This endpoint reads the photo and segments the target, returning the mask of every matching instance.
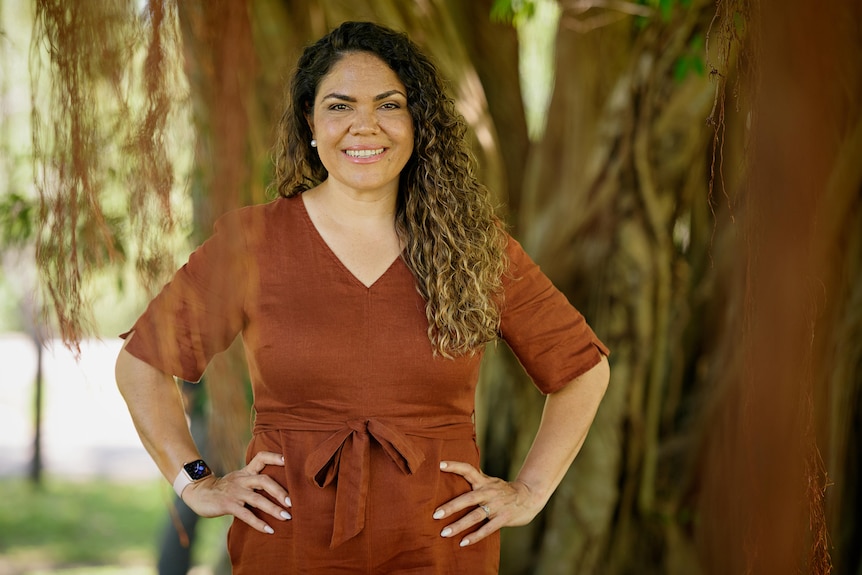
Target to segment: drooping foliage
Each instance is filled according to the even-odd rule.
[[[58,0],[36,1],[30,57],[32,105],[32,138],[40,229],[36,236],[36,251],[41,283],[65,344],[75,346],[92,328],[85,284],[95,271],[125,259],[132,249],[141,281],[153,289],[174,267],[162,244],[176,225],[171,194],[174,190],[174,170],[168,122],[182,96],[179,83],[178,32],[175,6],[170,2],[150,1],[143,15],[135,13],[136,2],[120,0],[100,2],[71,3]],[[129,214],[135,238],[129,241],[125,214]]]

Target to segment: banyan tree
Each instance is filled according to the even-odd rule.
[[[372,20],[406,32],[436,60],[467,123],[483,181],[496,195],[502,216],[521,243],[611,347],[611,385],[586,445],[544,512],[531,525],[503,532],[504,574],[862,573],[859,428],[862,382],[862,4],[840,0],[638,0],[525,0],[331,0],[93,1],[35,0],[31,74],[46,96],[33,101],[35,186],[38,196],[37,260],[46,304],[56,315],[61,335],[72,346],[91,330],[83,287],[94,270],[132,261],[141,284],[157,290],[175,267],[168,244],[177,224],[177,195],[193,200],[193,245],[209,235],[214,219],[229,209],[268,199],[274,126],[283,105],[284,81],[303,46],[344,20]],[[503,345],[488,349],[478,399],[478,430],[486,472],[507,477],[518,467],[538,422],[542,399]],[[211,366],[207,381],[223,464],[238,465],[249,429],[242,357],[233,348]],[[548,4],[557,11],[551,93],[541,129],[529,129],[520,87],[528,38],[516,30]],[[178,173],[178,130],[190,133],[191,173]],[[107,188],[123,190],[119,204]]]

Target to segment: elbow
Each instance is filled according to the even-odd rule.
[[[610,377],[610,370],[607,356],[601,353],[599,362],[585,372],[575,378],[569,383],[557,391],[550,394],[552,396],[560,395],[577,394],[584,392],[588,393],[596,402],[601,401],[609,385]]]
[[[610,370],[608,357],[601,353],[599,362],[579,378],[582,382],[587,384],[600,398],[604,396],[610,381]]]
[[[119,391],[127,403],[134,402],[149,393],[163,394],[170,388],[176,389],[176,384],[173,376],[163,372],[155,367],[136,357],[123,348],[120,352],[115,363],[115,378]]]
[[[130,394],[135,388],[139,388],[142,383],[150,381],[154,375],[161,374],[156,369],[130,353],[125,349],[135,333],[131,333],[125,341],[116,359],[114,372],[117,386],[122,396],[128,401]]]
[[[610,370],[608,358],[602,353],[599,362],[584,374],[578,378],[583,383],[585,383],[599,395],[599,397],[603,397],[609,385],[610,379]]]
[[[116,383],[121,395],[125,398],[133,380],[134,362],[135,358],[125,349],[125,344],[121,349],[117,357],[114,368],[115,378]]]
[[[599,363],[594,368],[598,370],[597,377],[601,386],[606,390],[608,386],[610,381],[610,372],[609,361],[607,356],[601,353],[601,358]]]

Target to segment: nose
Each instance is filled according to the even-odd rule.
[[[355,114],[353,122],[351,126],[351,134],[357,135],[378,133],[379,125],[377,120],[376,111],[372,109],[370,110],[363,107],[358,109]]]

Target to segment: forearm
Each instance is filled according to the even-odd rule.
[[[167,480],[173,482],[182,465],[200,457],[188,428],[181,394],[173,378],[131,355],[124,348],[117,359],[116,376],[118,386],[127,404],[134,423],[144,445]],[[212,476],[187,486],[182,495],[184,502],[198,514],[205,517],[232,515],[263,533],[274,534],[274,529],[250,509],[255,508],[267,513],[280,522],[291,518],[285,507],[266,498],[261,492],[265,492],[276,501],[288,507],[291,505],[287,491],[272,478],[260,473],[268,465],[282,466],[284,462],[282,454],[260,451],[245,468],[229,473],[223,477]]]
[[[541,505],[545,504],[561,481],[583,444],[608,384],[609,370],[607,359],[603,356],[601,362],[559,391],[547,397],[539,429],[529,452],[516,480],[524,484]]]
[[[115,370],[117,385],[126,402],[134,424],[145,448],[167,480],[172,483],[183,464],[200,456],[189,431],[180,391],[173,378],[125,351],[125,345],[118,357]]]

